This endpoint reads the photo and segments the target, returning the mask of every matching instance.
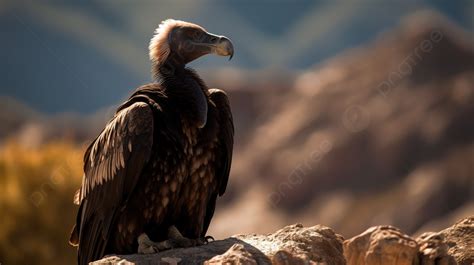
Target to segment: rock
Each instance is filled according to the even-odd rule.
[[[390,226],[377,226],[370,228],[361,234],[344,242],[344,252],[348,265],[412,265],[417,263],[418,259],[418,245],[416,241],[403,233],[397,228]]]
[[[283,228],[272,234],[264,235],[237,235],[228,239],[215,241],[203,246],[181,249],[174,249],[155,254],[143,255],[117,255],[106,257],[90,264],[95,265],[106,265],[124,264],[147,265],[162,264],[166,265],[179,264],[206,264],[210,265],[219,264],[269,264],[290,265],[306,264],[345,265],[342,244],[343,240],[342,236],[335,234],[330,228],[323,226],[304,227],[300,224],[295,224]]]
[[[469,217],[458,222],[452,226],[440,232],[426,232],[419,236],[416,240],[403,233],[397,228],[390,226],[377,226],[370,228],[361,234],[345,241],[344,244],[344,254],[348,265],[380,265],[384,264],[403,265],[470,265],[474,264],[474,217]]]
[[[234,244],[231,248],[224,253],[224,254],[216,256],[209,260],[204,263],[205,265],[209,265],[224,264],[225,262],[233,264],[240,264],[257,265],[257,261],[253,258],[251,253],[245,249],[244,245],[240,244]]]
[[[343,246],[342,248],[343,237],[337,234],[331,229],[327,227],[319,225],[305,228],[300,224],[295,224],[283,228],[274,233],[262,238],[263,237],[257,235],[251,236],[243,236],[242,239],[251,244],[260,248],[274,263],[281,264],[295,264],[289,261],[294,261],[298,260],[306,264],[314,263],[319,264],[336,265],[345,264],[345,260],[343,254]]]
[[[342,237],[329,228],[319,225],[304,228],[301,224],[287,226],[271,234],[263,235],[238,235],[222,240],[215,241],[203,246],[180,249],[173,249],[155,254],[143,255],[113,255],[92,263],[92,265],[126,265],[130,264],[141,265],[167,265],[200,264],[210,265],[225,264],[247,264],[252,265],[261,264],[290,265],[416,265],[474,265],[474,216],[462,220],[450,227],[439,232],[427,232],[414,239],[393,226],[379,226],[371,227],[361,234],[345,241]]]
[[[439,232],[445,236],[445,241],[449,248],[448,253],[453,256],[459,265],[470,265],[474,264],[474,215],[467,218],[461,220],[452,226]]]
[[[419,252],[420,264],[425,265],[455,265],[457,264],[455,260],[448,252],[448,246],[442,233],[428,232],[422,234],[416,239],[419,245]]]

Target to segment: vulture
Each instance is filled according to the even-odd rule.
[[[232,159],[234,128],[228,97],[222,89],[209,89],[196,72],[185,65],[206,54],[215,54],[232,58],[234,51],[231,41],[227,37],[211,34],[198,25],[178,20],[168,19],[160,24],[149,44],[149,55],[152,65],[153,82],[137,88],[127,101],[121,104],[113,117],[87,149],[84,156],[84,173],[80,189],[76,192],[74,200],[79,206],[75,225],[71,231],[70,244],[77,247],[78,264],[83,265],[109,254],[153,253],[168,249],[206,244],[210,239],[206,234],[215,210],[217,196],[223,195],[226,189]]]

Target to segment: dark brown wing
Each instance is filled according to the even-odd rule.
[[[212,194],[206,212],[203,232],[202,236],[205,236],[206,233],[214,212],[217,195],[222,196],[225,192],[228,181],[231,166],[233,149],[234,128],[232,115],[229,101],[225,92],[218,89],[209,89],[210,99],[216,106],[218,115],[218,145],[215,166],[215,176],[218,180],[218,191]]]
[[[145,103],[139,102],[121,110],[114,117],[98,137],[89,147],[84,157],[84,174],[82,186],[77,197],[80,203],[76,225],[71,236],[71,243],[78,243],[78,258],[79,264],[84,264],[102,257],[110,235],[110,229],[121,207],[125,205],[130,194],[133,190],[144,166],[148,162],[152,148],[153,140],[153,114],[151,108]]]
[[[217,89],[210,89],[210,98],[216,106],[219,113],[219,123],[218,146],[219,144],[216,166],[216,175],[219,180],[219,196],[222,196],[225,192],[228,181],[231,166],[233,149],[234,133],[233,117],[232,116],[230,105],[227,95],[224,91]]]

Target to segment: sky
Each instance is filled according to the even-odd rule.
[[[40,112],[51,113],[67,112],[92,113],[117,103],[126,97],[135,87],[151,81],[147,47],[154,30],[162,20],[169,18],[183,19],[201,25],[211,32],[232,38],[236,53],[231,62],[222,58],[207,56],[193,62],[191,66],[197,69],[243,69],[249,71],[267,69],[281,69],[287,71],[303,71],[345,50],[360,46],[374,39],[379,34],[397,26],[401,19],[419,12],[429,10],[439,13],[468,31],[474,31],[474,1],[464,0],[455,1],[441,0],[387,0],[309,1],[303,0],[249,1],[210,0],[202,1],[181,0],[175,1],[68,1],[0,1],[1,57],[0,70],[1,76],[0,95],[3,100],[17,100]]]

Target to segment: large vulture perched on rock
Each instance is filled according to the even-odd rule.
[[[70,243],[78,246],[78,263],[83,265],[100,258],[107,254],[151,253],[171,248],[192,246],[207,243],[206,233],[215,210],[216,199],[224,193],[228,180],[232,157],[234,127],[228,97],[222,90],[209,88],[193,70],[185,67],[188,63],[208,53],[233,57],[233,46],[228,38],[211,34],[198,25],[176,20],[166,20],[160,24],[148,47],[155,82],[139,87],[126,102],[122,104],[100,134],[87,149],[84,156],[84,174],[82,184],[75,197],[75,202],[80,205],[76,223],[71,234]]]

